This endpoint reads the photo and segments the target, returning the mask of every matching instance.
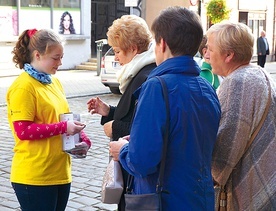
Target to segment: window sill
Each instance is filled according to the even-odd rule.
[[[61,36],[63,39],[68,41],[69,40],[73,40],[71,41],[77,40],[81,40],[90,39],[90,37],[85,35],[79,35],[73,34],[75,35],[61,35]]]

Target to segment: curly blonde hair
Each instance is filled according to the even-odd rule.
[[[132,48],[132,47],[136,46],[138,50],[138,53],[141,53],[147,50],[148,50],[149,43],[150,43],[152,39],[152,35],[147,24],[144,19],[135,15],[123,15],[122,17],[117,19],[113,21],[113,23],[108,29],[107,35],[108,39],[108,44],[113,47],[120,47],[122,51],[127,51],[127,50]]]

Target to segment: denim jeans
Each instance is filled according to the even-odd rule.
[[[19,202],[22,211],[64,211],[66,207],[68,200],[70,191],[71,183],[63,185],[38,186],[21,184],[16,183],[12,183],[12,186],[15,191],[15,193]]]

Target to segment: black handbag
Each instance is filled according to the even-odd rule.
[[[169,101],[167,89],[165,81],[161,77],[157,76],[156,76],[160,82],[162,86],[162,89],[164,98],[166,105],[166,113],[167,117],[166,124],[166,129],[164,139],[164,143],[162,155],[162,159],[160,165],[159,175],[156,187],[156,191],[155,193],[143,194],[132,194],[132,188],[131,188],[133,181],[133,176],[129,174],[128,178],[126,190],[126,194],[124,194],[126,207],[125,208],[126,211],[162,211],[161,195],[163,187],[163,181],[165,165],[166,155],[168,142],[169,132],[170,122],[170,118]]]
[[[125,195],[124,193],[125,201],[125,211],[160,211],[162,210],[161,199],[161,191],[160,189],[156,190],[156,193],[140,194],[132,194],[132,189],[130,188],[133,182],[133,178],[135,178],[131,175],[129,175],[128,178],[126,193]]]

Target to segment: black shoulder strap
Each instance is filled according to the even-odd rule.
[[[163,141],[163,146],[162,157],[160,165],[159,175],[156,187],[156,191],[157,193],[162,192],[163,188],[163,184],[164,174],[165,164],[167,149],[169,135],[170,123],[170,113],[169,100],[167,88],[166,84],[164,80],[164,79],[159,76],[156,76],[157,78],[160,82],[162,86],[162,91],[166,106],[166,116],[167,116],[165,133]],[[126,190],[127,193],[131,193],[132,191],[133,176],[129,174],[128,176]]]
[[[162,89],[165,102],[166,106],[166,114],[167,118],[166,123],[166,129],[164,139],[163,149],[162,156],[161,164],[160,165],[159,178],[157,183],[156,192],[158,192],[162,191],[163,185],[164,173],[165,165],[167,150],[169,136],[170,126],[170,113],[169,100],[167,86],[164,80],[164,79],[159,76],[156,76],[157,78],[160,82],[162,86]]]

